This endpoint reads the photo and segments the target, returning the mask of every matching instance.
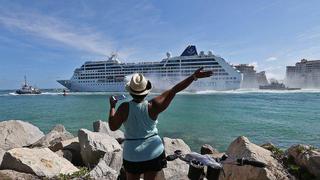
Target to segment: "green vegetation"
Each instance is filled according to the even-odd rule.
[[[79,171],[75,172],[72,174],[61,174],[57,177],[54,179],[61,180],[69,180],[73,178],[81,178],[83,180],[91,180],[90,176],[89,175],[89,170],[85,167],[81,167],[80,166]]]
[[[317,150],[318,149],[314,146],[309,146],[305,147],[305,146],[300,145],[297,147],[297,151],[300,155],[300,153],[303,153],[307,151]]]
[[[308,170],[302,167],[298,166],[295,162],[293,157],[290,157],[286,159],[285,158],[284,163],[285,166],[288,170],[288,172],[296,177],[301,180],[316,180],[315,176],[308,172]]]
[[[274,158],[276,159],[284,165],[290,174],[294,176],[300,180],[314,180],[316,179],[315,176],[308,172],[308,170],[296,164],[293,157],[288,157],[285,155],[285,151],[279,148],[274,146],[275,145],[269,144],[271,145],[267,145],[263,148],[265,148],[272,152]],[[317,148],[313,146],[309,146],[307,147],[299,145],[296,150],[297,154],[304,153],[307,151],[316,150]]]
[[[277,147],[273,146],[269,149],[273,154],[274,158],[281,162],[284,157],[284,150],[283,150]]]
[[[308,150],[308,149],[303,146],[299,145],[297,148],[298,155],[299,154],[300,154]]]
[[[316,150],[318,149],[314,146],[310,146],[309,149],[310,150]]]

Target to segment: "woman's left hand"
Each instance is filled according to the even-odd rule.
[[[194,72],[193,76],[195,76],[197,78],[204,78],[209,77],[213,75],[213,72],[211,71],[203,71],[204,68],[202,67],[200,68]]]
[[[116,106],[117,101],[118,100],[112,97],[114,96],[110,96],[109,100],[110,104],[110,106],[111,108]]]

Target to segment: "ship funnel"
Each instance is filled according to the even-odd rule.
[[[197,47],[193,45],[189,45],[183,52],[181,55],[182,56],[193,56],[198,55],[196,48]]]

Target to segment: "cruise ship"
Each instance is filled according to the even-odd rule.
[[[196,46],[190,44],[183,52],[180,56],[171,57],[171,53],[167,53],[166,58],[159,62],[122,63],[118,60],[116,55],[114,53],[108,60],[102,61],[86,61],[80,68],[76,68],[73,75],[70,80],[56,80],[62,85],[74,92],[120,92],[125,91],[125,85],[130,79],[131,75],[135,73],[143,73],[152,83],[153,87],[153,91],[160,91],[171,87],[186,77],[191,75],[196,70],[201,67],[204,67],[204,70],[213,70],[213,76],[205,79],[200,79],[192,84],[187,90],[190,91],[196,91],[215,90],[219,91],[228,90],[232,90],[240,88],[240,84],[242,76],[239,71],[229,64],[222,58],[215,55],[210,51],[206,54],[202,51],[198,54]]]

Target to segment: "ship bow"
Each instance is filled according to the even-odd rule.
[[[69,89],[71,88],[71,81],[69,80],[57,80],[58,84],[59,83],[65,87]]]

